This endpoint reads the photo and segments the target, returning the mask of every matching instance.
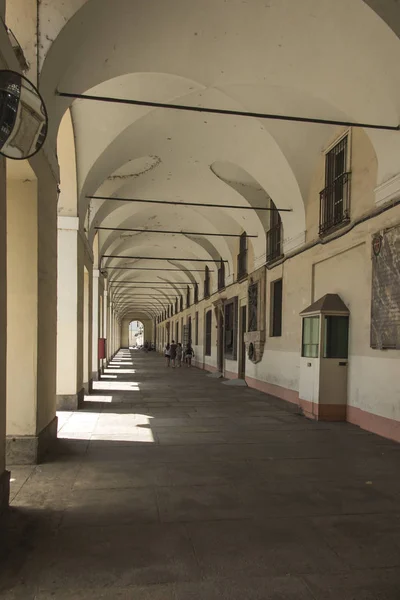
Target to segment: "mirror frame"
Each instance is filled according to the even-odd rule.
[[[0,69],[0,77],[2,73],[11,73],[17,75],[29,83],[37,94],[41,102],[43,108],[46,124],[46,129],[44,137],[40,147],[36,149],[33,153],[23,157],[12,157],[4,153],[0,147],[0,155],[10,160],[26,160],[31,158],[37,154],[43,147],[47,138],[48,132],[48,122],[49,124],[48,112],[43,98],[38,89],[26,76],[22,74],[17,71],[8,69]]]

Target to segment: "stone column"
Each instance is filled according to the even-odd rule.
[[[32,171],[32,178],[7,180],[7,301],[8,305],[7,326],[7,417],[6,421],[7,443],[7,459],[10,464],[33,464],[38,462],[57,435],[57,419],[55,413],[56,371],[57,257],[57,184],[49,169],[43,168],[37,180]]]
[[[7,322],[7,272],[6,243],[6,162],[4,158],[0,156],[0,514],[4,508],[8,506],[9,498],[9,482],[10,476],[9,472],[5,470],[5,460],[6,418],[6,364]]]
[[[99,375],[99,370],[100,368],[98,354],[98,342],[100,335],[100,314],[99,291],[99,280],[100,272],[97,268],[93,270],[92,291],[92,375],[91,373],[92,380],[97,380]]]
[[[83,400],[83,389],[78,382],[78,281],[78,251],[79,217],[58,216],[58,278],[57,333],[57,410],[76,410]]]
[[[109,361],[112,355],[113,351],[113,325],[112,318],[113,320],[112,307],[112,301],[109,299],[107,311],[108,318],[107,319],[107,362]]]
[[[102,360],[102,370],[107,362],[108,348],[109,341],[108,336],[108,294],[107,290],[104,290],[103,295],[103,337],[106,338],[106,358]]]

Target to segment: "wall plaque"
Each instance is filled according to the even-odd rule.
[[[400,349],[400,225],[377,233],[372,240],[372,290],[371,313],[371,347],[378,349]]]

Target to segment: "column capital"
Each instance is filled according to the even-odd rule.
[[[79,229],[79,217],[58,216],[57,221],[57,225],[58,229],[78,231]]]
[[[100,270],[98,269],[93,269],[93,278],[99,278],[100,276]]]

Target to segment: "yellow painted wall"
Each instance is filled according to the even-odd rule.
[[[37,193],[37,181],[8,180],[7,185],[7,330],[7,435],[36,435],[37,395],[38,289],[37,270],[38,266]]]

